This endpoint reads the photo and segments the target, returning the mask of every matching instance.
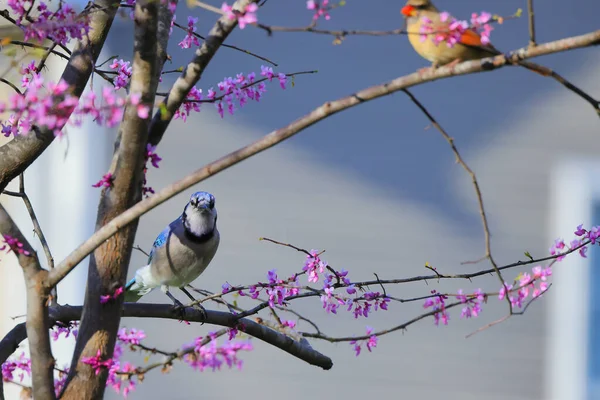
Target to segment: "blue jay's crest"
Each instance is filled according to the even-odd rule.
[[[204,209],[213,210],[215,203],[215,199],[213,195],[207,192],[200,191],[195,193],[191,196],[188,204],[197,209]]]

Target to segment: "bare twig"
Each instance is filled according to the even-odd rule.
[[[471,178],[473,187],[475,192],[478,203],[479,211],[482,222],[484,232],[485,248],[485,256],[491,263],[498,278],[507,291],[508,290],[501,273],[491,253],[491,238],[487,217],[485,211],[483,199],[479,184],[475,174],[462,157],[454,143],[454,139],[449,135],[424,106],[411,92],[404,88],[404,91],[418,108],[422,111],[432,124],[440,133],[449,144],[455,157],[457,163],[461,165],[464,170],[468,173]],[[509,311],[512,314],[512,305],[507,296]]]
[[[308,250],[300,248],[291,244],[287,243],[280,242],[269,238],[263,237],[262,237],[258,240],[270,242],[278,245],[291,248],[299,252],[301,252],[309,256],[312,256],[310,252]]]
[[[20,174],[19,179],[19,190],[24,203],[32,221],[34,227],[34,231],[41,243],[45,254],[48,266],[50,269],[54,269],[54,260],[49,247],[48,243],[42,230],[30,200],[25,191],[24,180],[24,174]],[[51,305],[56,305],[58,300],[57,289],[55,286],[51,291]]]
[[[529,45],[533,47],[534,46],[536,46],[535,27],[535,18],[534,13],[533,0],[527,0],[528,8],[529,31]]]

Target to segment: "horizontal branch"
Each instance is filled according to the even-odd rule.
[[[189,306],[185,311],[184,321],[198,322],[227,327],[235,327],[247,334],[278,348],[301,360],[329,371],[333,365],[332,359],[311,348],[309,345],[295,341],[289,337],[272,329],[248,319],[237,320],[233,314],[218,311],[206,310],[206,320],[201,312]],[[181,320],[180,310],[175,310],[171,304],[124,303],[122,317],[173,319]],[[15,326],[0,343],[0,364],[4,362],[27,336],[23,323]],[[51,323],[55,325],[57,321],[66,323],[81,319],[82,306],[58,306],[49,308]],[[244,328],[240,329],[240,323]]]
[[[502,55],[482,60],[475,60],[462,63],[453,67],[442,67],[423,74],[417,72],[397,78],[389,82],[364,89],[346,97],[326,103],[288,125],[266,135],[262,138],[207,165],[159,191],[154,195],[138,203],[102,227],[61,262],[49,275],[46,285],[52,287],[62,280],[73,268],[107,239],[128,224],[169,199],[196,184],[295,135],[307,128],[335,114],[367,101],[386,96],[406,88],[441,79],[491,70],[519,60],[595,45],[600,42],[600,30],[586,34],[543,44],[532,48],[522,48],[512,53],[509,57]]]

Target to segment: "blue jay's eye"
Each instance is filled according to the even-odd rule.
[[[209,204],[208,205],[210,209],[213,209],[214,207],[215,201],[213,197],[211,197],[209,201]]]

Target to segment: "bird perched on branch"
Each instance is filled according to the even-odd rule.
[[[220,236],[216,226],[217,218],[214,195],[206,192],[195,192],[185,207],[181,216],[175,220],[157,236],[149,255],[148,265],[140,268],[136,271],[135,277],[126,284],[125,302],[136,302],[143,296],[158,287],[169,297],[178,308],[182,308],[183,304],[176,299],[169,291],[169,287],[178,287],[192,300],[196,300],[184,287],[195,280],[207,267],[215,255],[220,241]],[[199,305],[202,311],[205,310]]]
[[[453,30],[451,26],[453,19],[448,14],[444,15],[434,6],[430,0],[408,0],[405,6],[401,9],[401,13],[407,20],[407,31],[409,40],[416,52],[424,58],[432,62],[432,68],[448,64],[454,65],[461,61],[480,59],[501,54],[495,47],[488,43],[483,43],[481,35],[472,29],[464,29],[457,35],[452,35]],[[448,40],[452,40],[453,46],[448,46]],[[453,37],[440,40],[444,35]]]

